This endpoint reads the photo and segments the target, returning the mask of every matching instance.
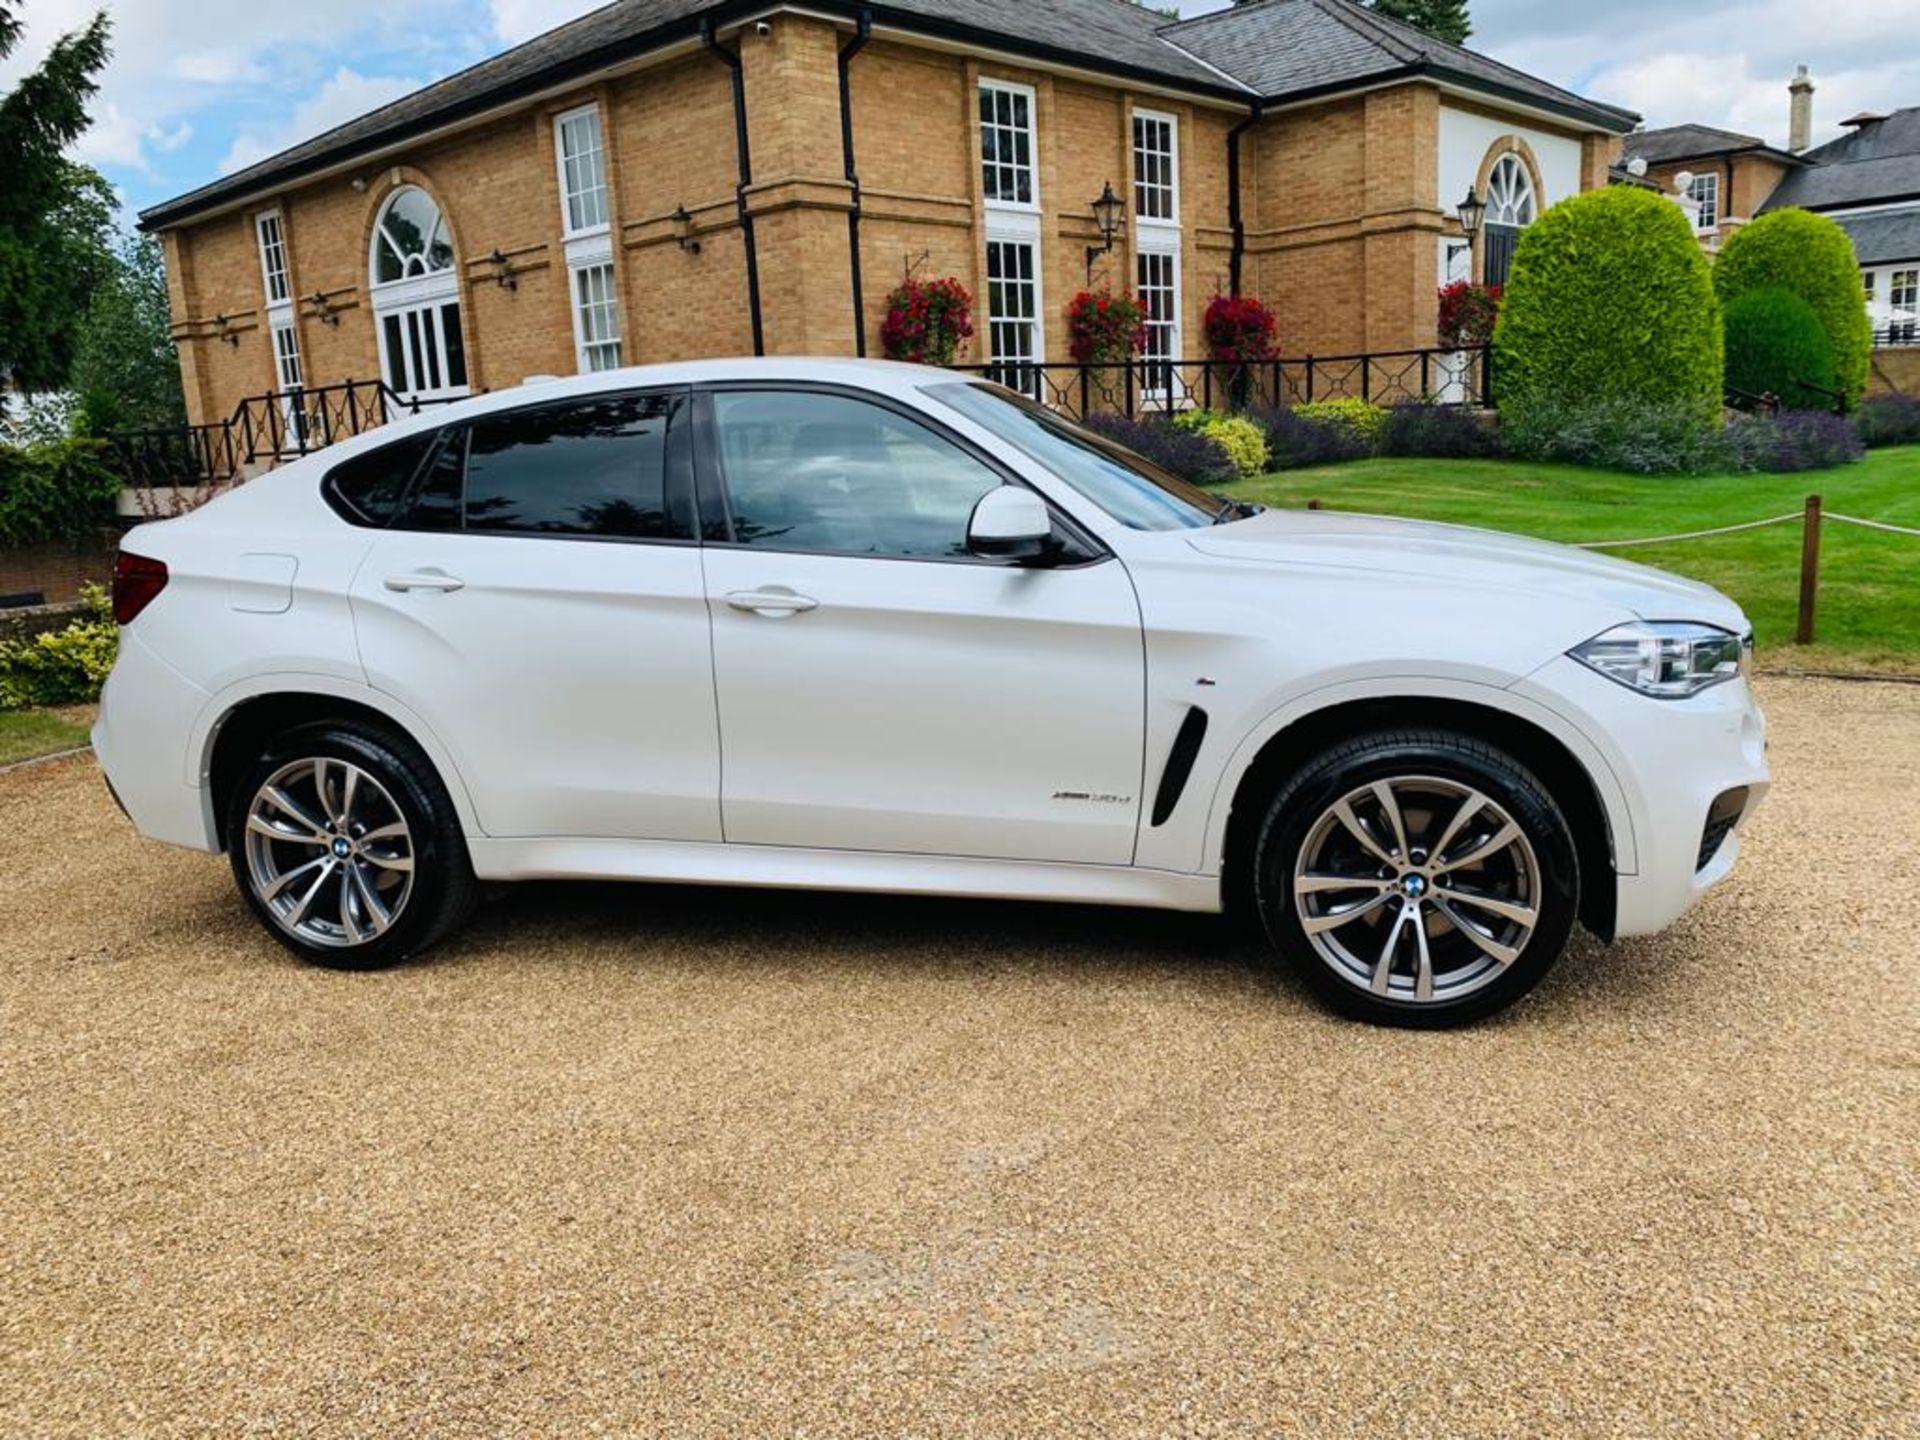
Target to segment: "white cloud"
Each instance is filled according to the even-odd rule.
[[[494,32],[499,39],[509,44],[516,44],[552,29],[574,18],[606,6],[608,0],[489,0]]]
[[[295,108],[284,124],[265,132],[243,131],[236,136],[219,167],[222,175],[236,171],[298,143],[322,133],[419,88],[423,82],[416,79],[380,76],[371,78],[342,65],[318,92]]]

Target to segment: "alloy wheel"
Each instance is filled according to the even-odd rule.
[[[407,819],[387,788],[372,774],[349,761],[328,756],[297,759],[273,772],[257,790],[247,813],[245,843],[248,878],[255,898],[279,926],[306,943],[331,948],[352,948],[385,935],[404,910],[415,884],[415,849]]]
[[[1454,1002],[1496,981],[1522,955],[1541,914],[1541,873],[1532,842],[1505,807],[1478,789],[1437,776],[1413,775],[1374,781],[1344,794],[1319,816],[1301,847],[1292,882],[1298,922],[1318,957],[1343,981],[1375,996],[1418,1005]]]

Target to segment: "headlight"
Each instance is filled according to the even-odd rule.
[[[1611,679],[1656,699],[1684,699],[1746,672],[1747,646],[1740,637],[1714,626],[1687,622],[1634,622],[1617,627],[1569,651],[1573,658]]]

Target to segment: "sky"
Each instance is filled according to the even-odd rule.
[[[75,150],[112,180],[129,212],[177,195],[329,128],[595,7],[598,0],[193,0],[104,0],[115,24],[114,55],[93,105],[94,125]],[[1886,111],[1920,101],[1920,0],[1483,0],[1472,0],[1473,48],[1582,93],[1639,111],[1650,127],[1693,120],[1785,142],[1788,80],[1798,63],[1814,75],[1816,141],[1839,133],[1839,120],[1862,110]],[[83,25],[102,0],[15,0],[28,25],[24,42],[0,67],[4,89],[63,32]],[[1222,8],[1227,0],[1188,0],[1187,16]]]

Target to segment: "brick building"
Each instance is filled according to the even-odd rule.
[[[1201,313],[1212,294],[1240,288],[1275,307],[1287,353],[1323,355],[1420,347],[1435,340],[1435,288],[1449,277],[1502,274],[1516,231],[1561,195],[1601,185],[1633,118],[1340,0],[1271,0],[1180,23],[1122,0],[807,0],[624,0],[143,215],[163,240],[189,407],[196,422],[221,420],[247,395],[382,375],[401,395],[442,396],[515,384],[528,376],[725,353],[876,353],[884,298],[906,272],[959,276],[977,295],[974,360],[1065,359],[1063,303],[1089,280],[1138,289],[1150,304],[1154,353],[1198,355]],[[1088,260],[1102,238],[1090,203],[1111,183],[1127,206],[1113,249]],[[1479,239],[1465,244],[1453,211],[1470,187],[1490,201]]]

